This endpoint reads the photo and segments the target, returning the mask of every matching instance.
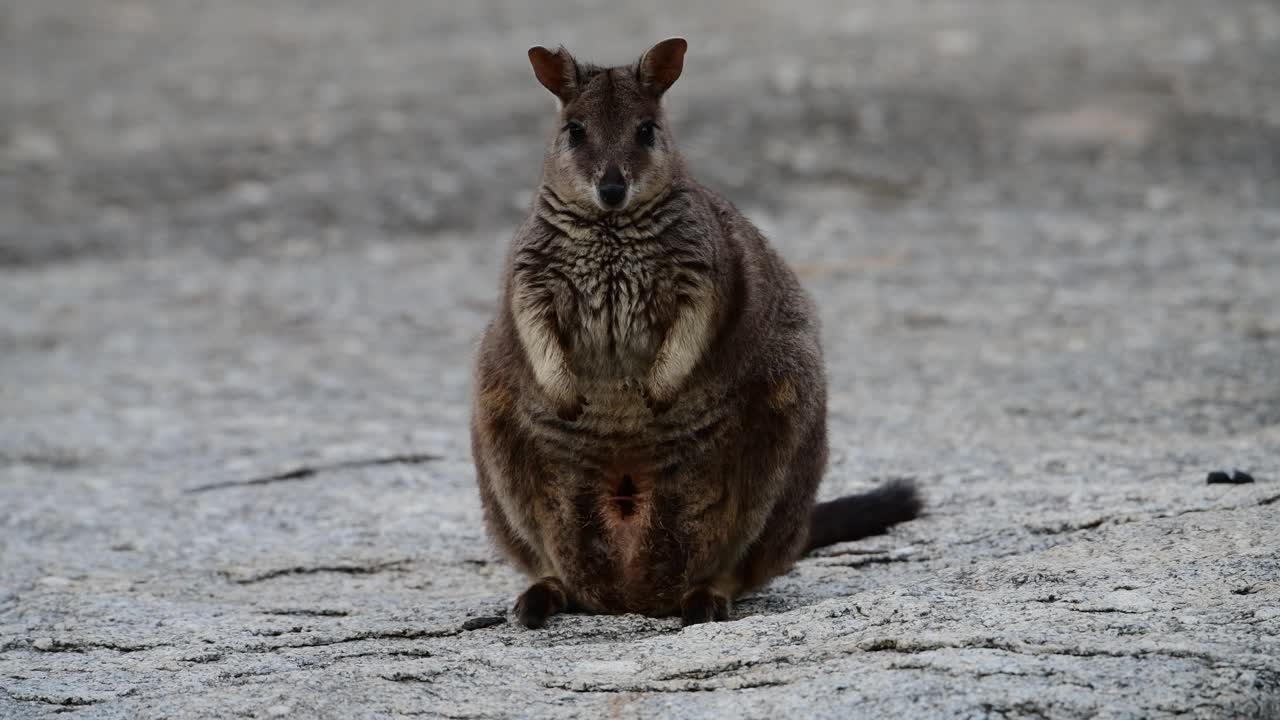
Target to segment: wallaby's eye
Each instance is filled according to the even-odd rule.
[[[586,129],[582,124],[576,121],[570,121],[565,128],[568,134],[569,142],[570,147],[578,147],[586,138]]]
[[[636,131],[636,138],[638,143],[650,147],[654,146],[655,132],[657,128],[656,124],[651,120],[646,120],[639,125]]]

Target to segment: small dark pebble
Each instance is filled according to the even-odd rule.
[[[1246,484],[1254,482],[1254,478],[1249,474],[1236,469],[1233,475],[1220,471],[1210,472],[1207,477],[1206,484]]]
[[[484,616],[467,619],[462,625],[463,631],[470,631],[492,627],[506,623],[506,618],[498,616]]]

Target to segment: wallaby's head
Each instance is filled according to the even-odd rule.
[[[529,57],[537,79],[559,100],[559,119],[556,135],[547,148],[543,182],[565,201],[606,212],[619,211],[664,191],[681,169],[681,161],[664,121],[660,104],[663,95],[680,76],[688,43],[680,37],[659,42],[631,66],[604,68],[578,63],[564,47],[554,52],[540,46],[529,49]]]

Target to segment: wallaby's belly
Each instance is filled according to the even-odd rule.
[[[617,613],[634,612],[660,616],[677,608],[685,565],[681,539],[668,524],[672,518],[672,498],[645,467],[620,464],[599,476],[596,487],[586,489],[586,494],[595,496],[594,503],[581,503],[582,514],[578,519],[583,530],[575,547],[565,554],[566,582],[582,605],[592,611]]]
[[[607,442],[593,444],[572,461],[559,460],[553,463],[558,479],[549,489],[549,505],[560,508],[562,524],[575,529],[559,536],[560,541],[545,549],[571,592],[584,609],[596,612],[666,615],[677,608],[689,565],[689,551],[700,539],[682,535],[683,513],[690,503],[665,472],[673,458],[665,457],[660,448],[643,441],[644,433],[611,434]]]
[[[599,527],[599,537],[590,539],[578,552],[596,556],[591,564],[608,567],[612,572],[601,574],[587,574],[578,581],[584,586],[584,597],[593,598],[602,605],[601,609],[620,611],[649,608],[636,607],[642,599],[646,604],[654,598],[646,597],[662,579],[650,577],[655,571],[651,556],[664,540],[659,530],[661,526],[658,510],[661,503],[653,476],[645,467],[620,464],[611,468],[600,478],[599,501],[593,510],[596,518],[584,518],[587,524]]]
[[[721,555],[713,546],[721,533],[706,531],[729,522],[718,515],[731,511],[722,500],[731,493],[722,485],[727,479],[711,469],[720,467],[729,443],[731,407],[693,387],[677,404],[657,418],[645,404],[642,394],[627,381],[593,380],[580,386],[587,401],[582,417],[570,424],[546,416],[540,421],[531,417],[535,442],[544,465],[555,478],[543,488],[548,506],[559,510],[540,514],[544,517],[558,516],[558,523],[574,531],[558,534],[558,541],[543,549],[552,556],[555,569],[580,604],[594,612],[666,614],[677,610],[681,595],[707,558]],[[691,470],[700,478],[696,483],[686,481]]]

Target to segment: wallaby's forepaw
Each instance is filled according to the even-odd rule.
[[[672,400],[662,399],[660,394],[654,390],[652,384],[639,378],[629,377],[623,381],[624,389],[639,396],[651,413],[656,416],[662,414],[672,406]]]
[[[725,595],[711,588],[702,587],[692,590],[685,594],[681,601],[680,607],[683,626],[713,622],[727,621],[729,617],[729,600]]]
[[[642,388],[642,396],[647,408],[656,416],[661,415],[668,411],[674,403],[674,398],[658,391],[650,385]]]
[[[520,595],[515,606],[515,613],[519,622],[527,628],[533,629],[542,628],[550,617],[565,610],[568,604],[567,595],[563,584],[558,578],[544,576]]]
[[[559,419],[569,422],[573,422],[580,418],[584,411],[585,406],[588,404],[584,396],[580,395],[576,395],[573,399],[568,399],[558,402],[555,407],[555,413]]]

